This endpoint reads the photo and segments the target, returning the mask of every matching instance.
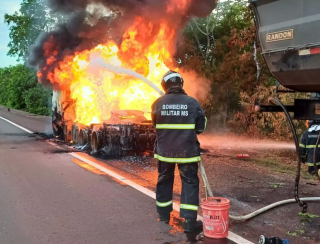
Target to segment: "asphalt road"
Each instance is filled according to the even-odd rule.
[[[6,107],[2,106],[0,106],[0,117],[2,117],[22,126],[32,131],[32,132],[39,133],[52,134],[52,126],[51,124],[52,118],[47,116],[41,116],[33,115],[29,113],[17,110],[13,110],[12,108],[10,112],[8,112]]]
[[[151,243],[167,244],[180,243],[196,243],[195,236],[187,236],[181,232],[181,226],[177,225],[178,220],[174,221],[169,225],[156,221],[158,217],[155,206],[155,200],[126,185],[121,184],[110,177],[93,170],[84,163],[65,153],[61,153],[55,148],[37,137],[22,130],[0,118],[0,244],[63,244],[116,243],[120,244]],[[0,109],[0,116],[39,133],[48,132],[47,117],[30,118],[25,115],[14,114]],[[214,244],[230,244],[235,243],[227,239],[221,240],[206,239],[201,243]]]
[[[29,136],[24,132],[0,119],[0,244],[76,243],[80,244],[97,243],[155,243],[176,242],[182,240],[184,236],[178,234],[174,235],[170,234],[171,227],[157,221],[154,200],[138,192],[130,187],[121,185],[105,175],[98,175],[82,168],[77,164],[73,163],[70,156],[63,154],[54,154],[52,146]]]

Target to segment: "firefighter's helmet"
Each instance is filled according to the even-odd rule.
[[[182,77],[178,72],[172,71],[168,71],[163,77],[161,83],[162,86],[165,92],[170,88],[173,87],[181,87],[182,89],[184,82]]]
[[[312,125],[320,125],[320,121],[318,120],[308,120],[308,125],[309,129]]]

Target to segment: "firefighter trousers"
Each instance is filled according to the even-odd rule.
[[[199,202],[199,186],[198,167],[198,163],[186,163],[182,164],[178,164],[182,185],[181,197],[180,202],[180,217],[187,219],[196,220]],[[172,205],[174,177],[175,165],[177,164],[158,161],[158,173],[159,173],[156,191],[156,196],[157,212],[161,215],[165,215],[170,213],[173,209]]]

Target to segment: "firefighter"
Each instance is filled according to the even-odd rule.
[[[152,120],[155,127],[157,137],[155,151],[155,158],[159,159],[158,166],[158,179],[156,191],[156,203],[160,221],[170,222],[170,214],[173,209],[172,204],[175,165],[177,164],[179,170],[182,183],[182,189],[180,203],[180,217],[184,218],[184,231],[187,233],[202,230],[202,222],[197,220],[197,214],[199,203],[199,190],[198,163],[201,159],[200,154],[200,144],[196,136],[205,130],[207,120],[203,110],[197,100],[187,95],[183,88],[183,79],[179,73],[172,71],[168,71],[163,77],[161,84],[165,92],[165,95],[156,100],[152,106]]]
[[[320,121],[314,120],[309,120],[308,123],[308,130],[305,131],[302,136],[300,142],[300,154],[302,162],[307,164],[308,166],[308,172],[313,175],[315,174],[314,161],[313,161],[315,146],[319,135],[320,129]],[[317,171],[320,167],[320,153],[318,149],[317,152],[316,158],[317,162]]]

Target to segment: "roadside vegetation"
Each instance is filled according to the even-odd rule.
[[[43,88],[41,84],[38,83],[35,71],[28,68],[23,65],[19,64],[19,65],[0,69],[0,104],[12,108],[22,110],[36,114],[43,115],[51,115],[50,103],[51,95],[50,96],[51,90]]]
[[[254,165],[263,166],[261,167],[267,168],[273,172],[278,173],[285,173],[291,175],[295,175],[297,168],[297,161],[288,157],[277,157],[276,155],[270,156],[265,155],[267,156],[263,157],[253,157],[252,159],[248,160]],[[309,174],[302,163],[301,170],[301,178],[305,180],[315,180],[315,177]],[[282,184],[272,184],[273,189],[274,188],[280,188]]]
[[[260,52],[260,48],[256,38],[256,29],[252,11],[247,5],[247,0],[236,0],[221,2],[215,11],[205,19],[193,19],[185,28],[179,40],[175,57],[183,70],[193,70],[210,81],[209,85],[211,89],[209,96],[202,102],[209,119],[210,127],[220,131],[222,130],[257,138],[276,138],[280,140],[287,140],[292,138],[290,129],[283,114],[279,113],[255,114],[253,106],[255,102],[267,103],[267,99],[271,96],[278,96],[274,94],[276,81],[269,72],[264,60]],[[34,113],[47,115],[51,113],[50,99],[50,89],[38,85],[35,71],[23,65],[19,65],[0,69],[0,104]],[[44,0],[22,0],[20,10],[12,15],[5,14],[4,21],[11,29],[8,55],[16,57],[20,61],[25,61],[28,55],[29,48],[41,32],[51,30],[56,22],[66,21],[61,17],[51,15],[46,9]],[[281,100],[285,103],[291,103],[297,94],[281,95]],[[295,123],[298,129],[298,135],[304,131],[305,125],[296,121]]]

